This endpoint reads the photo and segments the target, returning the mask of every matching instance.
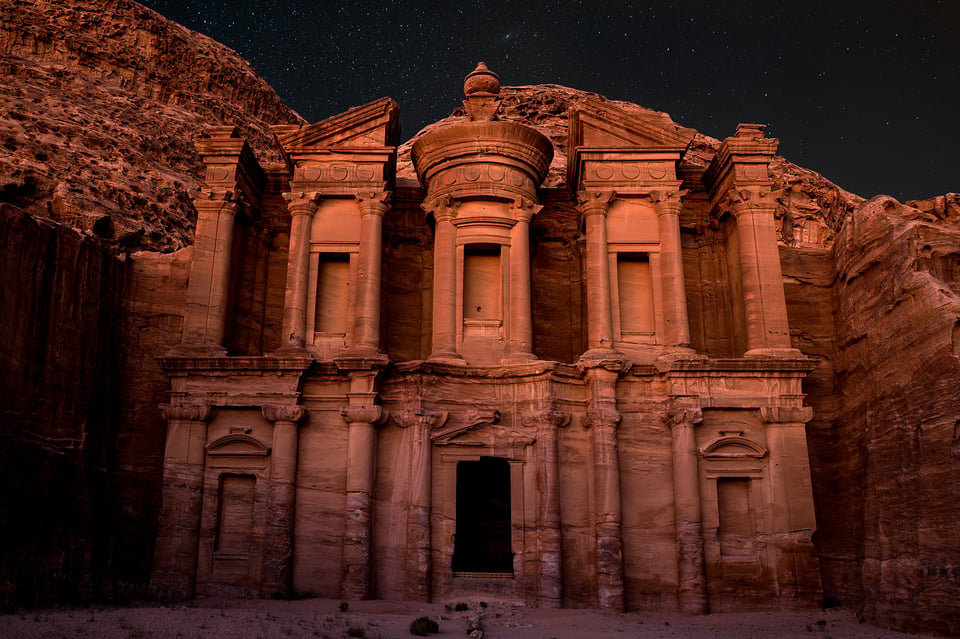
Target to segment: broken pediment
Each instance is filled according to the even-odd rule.
[[[570,112],[568,149],[586,148],[597,149],[623,149],[682,153],[694,139],[695,131],[677,125],[665,114],[655,112],[643,113],[632,113],[607,102],[594,98],[588,98]]]
[[[399,107],[392,99],[385,97],[362,106],[352,108],[345,112],[316,123],[304,126],[281,125],[272,127],[280,146],[288,155],[293,156],[314,152],[390,147],[397,147],[399,135]]]

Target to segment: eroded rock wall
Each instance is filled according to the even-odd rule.
[[[120,385],[118,320],[124,279],[124,265],[101,242],[47,220],[39,220],[14,207],[0,203],[0,326],[4,326],[0,349],[0,475],[4,488],[0,493],[0,606],[29,605],[51,602],[80,602],[112,595],[117,516],[116,481],[118,477],[117,438],[119,431],[118,390]]]
[[[845,594],[869,621],[902,629],[960,634],[960,528],[957,524],[957,498],[960,487],[960,275],[960,229],[949,220],[902,205],[887,197],[876,197],[858,210],[842,231],[834,248],[837,274],[834,296],[836,319],[836,380],[837,394],[835,446],[844,464],[832,462],[842,489],[836,494],[842,508],[823,512],[825,529],[821,539],[842,562],[831,587]]]

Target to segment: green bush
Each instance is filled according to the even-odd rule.
[[[346,630],[346,634],[350,637],[361,638],[365,637],[365,629],[361,626],[351,626]]]
[[[439,628],[438,623],[434,620],[425,616],[421,616],[410,623],[410,633],[416,636],[426,636],[430,633],[439,633]]]
[[[454,610],[459,612],[468,610],[469,608],[468,604],[464,602],[459,602],[455,605]]]

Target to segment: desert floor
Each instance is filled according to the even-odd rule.
[[[482,623],[483,638],[589,639],[614,637],[734,639],[798,638],[811,639],[866,639],[916,636],[865,625],[849,612],[841,609],[801,612],[724,613],[696,617],[657,613],[617,614],[586,610],[544,610],[511,603],[468,601],[468,611],[453,611],[455,602],[433,604],[374,601],[351,602],[343,613],[337,600],[309,599],[297,601],[203,599],[173,606],[150,604],[127,607],[34,610],[0,616],[0,638],[90,638],[94,639],[199,638],[325,638],[359,637],[378,639],[411,637],[409,625],[417,617],[427,615],[439,622],[439,637],[467,637],[467,628],[471,618]]]

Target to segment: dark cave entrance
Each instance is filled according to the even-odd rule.
[[[513,573],[513,558],[511,535],[510,466],[506,459],[493,457],[482,457],[477,461],[462,461],[457,464],[456,525],[455,547],[452,562],[453,572],[494,573]]]

